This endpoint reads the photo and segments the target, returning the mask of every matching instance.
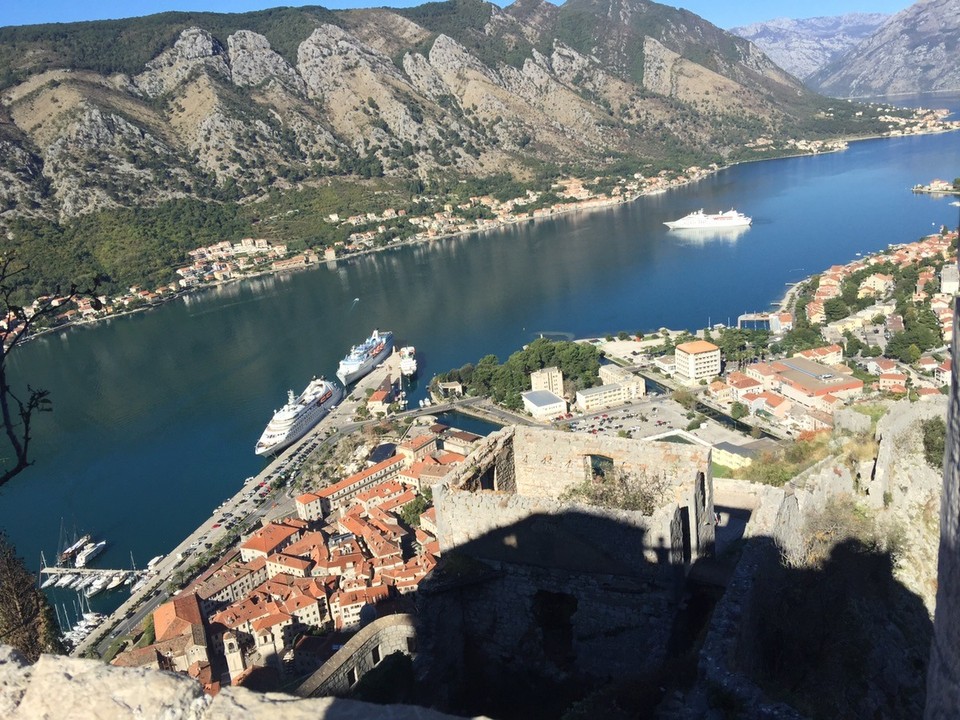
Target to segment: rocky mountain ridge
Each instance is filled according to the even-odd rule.
[[[956,0],[921,0],[892,17],[872,35],[845,54],[807,79],[809,86],[827,94],[844,97],[893,95],[907,93],[947,91],[960,89],[960,66],[957,62],[957,49],[960,44],[960,2]]]
[[[187,197],[226,200],[252,199],[334,175],[430,178],[438,174],[483,175],[509,168],[518,177],[531,177],[545,168],[589,168],[592,173],[621,160],[651,170],[733,159],[757,134],[801,133],[822,110],[821,103],[748,42],[725,33],[692,14],[641,0],[573,0],[559,7],[540,0],[521,0],[504,9],[478,0],[451,0],[403,10],[374,9],[333,12],[320,8],[283,8],[244,15],[168,14],[135,20],[0,29],[1,88],[0,137],[3,153],[0,223],[33,216],[63,220],[106,208],[157,203]]]
[[[859,43],[872,35],[890,16],[882,13],[852,13],[839,16],[798,19],[780,18],[765,22],[730,28],[730,32],[751,42],[759,48],[777,65],[801,80],[806,78],[852,49]]]

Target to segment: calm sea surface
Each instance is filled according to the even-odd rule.
[[[742,312],[766,309],[783,295],[787,283],[894,243],[914,241],[944,224],[955,227],[959,216],[948,200],[910,193],[912,184],[956,176],[960,133],[853,143],[847,152],[742,165],[697,184],[614,209],[514,226],[504,230],[409,247],[299,273],[253,280],[198,294],[137,315],[44,337],[20,349],[11,360],[15,379],[51,390],[55,411],[40,418],[35,427],[35,465],[0,490],[0,522],[30,566],[38,568],[41,549],[52,559],[61,527],[91,532],[111,543],[96,565],[128,568],[131,552],[141,568],[150,557],[168,551],[263,464],[251,451],[260,432],[290,387],[299,392],[314,374],[332,375],[341,356],[375,327],[393,330],[401,343],[416,344],[421,367],[420,398],[427,380],[435,373],[493,353],[502,358],[542,332],[582,336],[667,327],[691,329],[735,319]],[[701,208],[712,211],[733,207],[755,218],[753,226],[737,235],[706,237],[667,231],[662,223]],[[958,106],[958,97],[940,97],[924,104]]]

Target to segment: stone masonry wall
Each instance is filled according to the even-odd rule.
[[[438,538],[443,553],[483,541],[489,546],[498,532],[504,534],[502,553],[509,553],[519,562],[538,564],[559,561],[555,555],[544,556],[517,543],[510,546],[511,529],[533,518],[552,517],[551,525],[568,538],[574,536],[596,547],[609,547],[610,555],[625,572],[649,573],[652,566],[679,560],[682,549],[673,528],[677,523],[678,506],[673,502],[661,508],[649,517],[640,513],[567,503],[550,498],[513,495],[491,491],[467,492],[440,485],[435,488],[434,501],[437,511]],[[577,557],[572,548],[556,548],[556,554],[567,563],[575,563]],[[488,548],[486,554],[501,554]],[[594,571],[594,567],[586,566],[583,570]],[[574,519],[564,523],[564,516]]]
[[[892,478],[899,476],[904,469],[910,475],[915,475],[914,468],[898,468],[898,464],[904,454],[902,444],[910,441],[905,436],[917,431],[921,422],[934,417],[947,417],[947,397],[914,403],[904,400],[893,405],[890,410],[878,423],[876,431],[877,440],[882,440],[871,478],[861,477],[861,484],[867,495],[865,502],[874,508],[883,506],[885,493],[895,492]],[[931,479],[939,486],[940,478],[932,474]],[[922,456],[918,458],[922,463]]]
[[[623,514],[625,524],[646,527],[645,542],[641,549],[648,558],[655,557],[666,547],[673,560],[679,560],[678,527],[673,516],[678,506],[684,508],[691,537],[691,561],[712,550],[714,538],[713,515],[713,486],[709,448],[662,442],[646,442],[617,438],[585,438],[581,435],[523,427],[510,427],[493,434],[460,466],[444,479],[445,488],[435,487],[440,548],[447,550],[538,513],[549,514],[584,507],[558,501],[564,492],[588,479],[588,456],[597,455],[613,459],[615,471],[653,478],[662,484],[664,495],[661,508],[652,515],[657,520],[641,520],[638,513]],[[479,479],[489,475],[491,468],[495,468],[496,486],[501,492],[480,491]],[[596,508],[583,511],[594,514],[606,512]],[[607,516],[612,518],[617,514],[612,510]]]
[[[643,672],[662,662],[671,625],[669,621],[673,611],[671,588],[627,577],[598,574],[577,576],[574,582],[566,572],[505,563],[492,563],[499,572],[494,580],[472,587],[464,605],[462,633],[466,645],[482,649],[483,658],[501,672],[543,670],[549,673],[568,672],[599,677],[610,677]],[[548,631],[538,621],[538,599],[544,592],[575,599],[575,610],[570,618],[569,648],[552,651]]]
[[[399,614],[379,618],[360,630],[329,660],[296,689],[295,694],[304,697],[345,696],[353,685],[384,658],[397,651],[412,656],[410,642],[416,638],[416,629],[412,615]]]
[[[663,442],[646,442],[616,437],[592,436],[520,426],[515,429],[514,449],[517,494],[531,496],[559,497],[566,491],[588,479],[587,458],[591,455],[611,458],[616,472],[629,474],[639,478],[666,475],[672,487],[691,482],[697,470],[710,471],[710,449],[705,447]]]

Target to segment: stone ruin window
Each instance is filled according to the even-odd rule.
[[[381,660],[380,646],[378,645],[373,648],[371,655],[372,661],[374,665],[378,665]]]
[[[599,483],[615,479],[616,475],[614,462],[613,459],[602,455],[591,454],[585,457],[585,462],[588,481]]]

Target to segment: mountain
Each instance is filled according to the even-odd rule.
[[[957,57],[960,44],[960,0],[922,0],[896,14],[870,37],[808,79],[808,84],[821,92],[835,96],[851,97],[952,90],[960,89],[960,64]]]
[[[774,62],[797,78],[804,79],[844,54],[875,32],[890,16],[886,14],[872,13],[853,13],[839,16],[810,18],[797,20],[784,18],[732,28],[730,32],[755,44]]]
[[[341,198],[344,207],[322,206],[326,213],[372,201],[383,188],[412,195],[507,172],[518,182],[542,182],[563,173],[585,178],[624,177],[770,155],[771,138],[811,138],[883,131],[874,113],[860,116],[806,90],[751,43],[719,29],[691,13],[644,0],[570,0],[559,7],[541,0],[519,0],[505,9],[480,0],[447,0],[405,9],[328,10],[321,7],[282,8],[241,14],[169,13],[124,20],[0,28],[0,225],[25,259],[60,283],[75,279],[78,265],[91,274],[104,271],[121,281],[162,274],[193,242],[248,232],[264,215],[289,217],[302,210],[291,194],[308,190]],[[333,242],[318,220],[292,238],[305,245]],[[362,184],[383,177],[377,192]]]

